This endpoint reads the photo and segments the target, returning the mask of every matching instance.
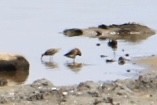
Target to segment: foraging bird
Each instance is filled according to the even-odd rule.
[[[117,41],[115,40],[109,40],[108,45],[109,46],[114,49],[118,48],[117,47]]]
[[[64,55],[65,56],[73,59],[73,63],[75,63],[75,59],[77,55],[81,56],[82,55],[80,50],[77,48],[75,48],[73,49]]]
[[[52,48],[50,49],[49,49],[46,51],[41,55],[41,60],[43,56],[52,56],[56,54],[60,49],[58,48]]]
[[[116,52],[114,51],[118,48],[117,47],[118,42],[115,40],[109,40],[108,44],[109,48],[110,46],[113,50],[114,59],[116,56]]]

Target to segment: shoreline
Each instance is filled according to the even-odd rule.
[[[141,67],[143,67],[146,72],[147,73],[142,74],[144,75],[148,75],[146,76],[150,75],[153,76],[157,76],[157,56],[156,56],[152,55],[154,56],[141,57],[133,59],[133,62],[131,62]]]
[[[0,87],[0,104],[7,105],[44,105],[42,104],[51,105],[136,105],[147,105],[151,103],[151,105],[156,105],[157,101],[156,99],[157,95],[157,90],[156,92],[157,84],[157,66],[156,64],[157,60],[157,56],[150,56],[152,57],[148,57],[136,58],[132,60],[132,63],[140,66],[145,68],[148,72],[145,73],[141,75],[138,79],[134,80],[130,79],[120,80],[113,81],[112,83],[105,83],[107,82],[98,83],[91,81],[82,82],[76,85],[68,86],[63,86],[59,87],[55,86],[49,81],[45,79],[41,79],[37,80],[30,84],[24,85],[20,85],[8,87]]]

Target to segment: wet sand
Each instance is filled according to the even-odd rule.
[[[157,70],[157,56],[153,56],[149,57],[141,58],[141,59],[137,61],[137,64],[141,65],[147,68],[148,70],[148,68],[153,70]]]
[[[146,72],[147,77],[149,75],[153,75],[154,76],[155,75],[156,77],[157,73],[157,56],[150,56],[148,57],[136,58],[136,60],[134,60],[134,62],[135,64],[141,66],[142,68],[143,66]]]

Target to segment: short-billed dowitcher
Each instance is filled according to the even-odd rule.
[[[69,58],[72,58],[73,59],[73,63],[75,63],[75,59],[77,55],[80,56],[82,55],[80,49],[76,48],[73,49],[69,51],[69,52],[64,55],[65,56]]]
[[[52,56],[56,54],[60,49],[61,48],[53,48],[46,50],[41,56],[41,60],[43,56]]]

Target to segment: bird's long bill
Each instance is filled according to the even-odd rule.
[[[68,56],[67,52],[66,54],[63,55],[67,57],[68,57]]]
[[[77,54],[80,56],[83,54],[80,52]]]
[[[42,54],[41,56],[41,60],[43,58],[44,54]]]
[[[75,57],[73,60],[73,64],[75,64]]]

